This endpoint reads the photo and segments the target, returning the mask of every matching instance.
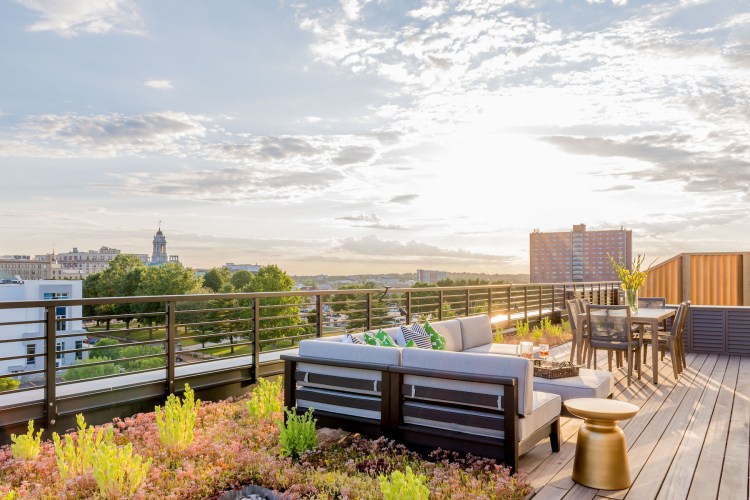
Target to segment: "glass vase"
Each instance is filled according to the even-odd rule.
[[[638,311],[638,289],[628,289],[624,289],[625,294],[626,302],[632,312],[634,313]]]

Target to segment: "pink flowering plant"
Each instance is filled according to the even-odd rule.
[[[142,413],[97,427],[96,434],[105,433],[102,442],[107,441],[107,453],[93,453],[93,464],[61,471],[53,441],[41,441],[38,456],[30,458],[14,457],[10,445],[0,448],[0,498],[50,498],[71,499],[108,497],[146,499],[214,498],[223,491],[249,484],[253,484],[277,491],[282,498],[384,498],[380,477],[394,478],[407,473],[407,469],[429,489],[429,498],[472,498],[522,499],[532,491],[524,475],[510,475],[507,469],[492,460],[438,451],[425,458],[390,440],[383,438],[373,440],[354,435],[333,439],[321,437],[316,448],[301,455],[297,460],[284,456],[277,423],[284,416],[279,410],[263,416],[247,407],[251,394],[236,400],[231,398],[217,403],[202,402],[196,409],[192,441],[182,449],[169,448],[162,443],[155,413]],[[119,460],[138,465],[138,476],[116,478],[120,483],[115,496],[112,484],[102,486],[102,478],[106,463],[96,464],[96,460]],[[79,448],[79,439],[91,439],[91,431],[80,425],[78,431],[67,434],[61,443]]]

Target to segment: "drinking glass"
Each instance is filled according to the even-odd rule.
[[[539,355],[542,360],[547,360],[549,357],[549,345],[547,344],[540,344],[539,347]]]
[[[533,358],[533,344],[534,343],[525,341],[520,343],[520,356],[524,358],[531,359]]]

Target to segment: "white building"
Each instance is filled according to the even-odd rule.
[[[44,369],[45,365],[44,350],[45,340],[33,338],[45,337],[45,326],[43,322],[45,314],[43,308],[21,308],[17,309],[0,309],[0,340],[18,340],[18,342],[8,342],[0,344],[3,358],[19,356],[15,359],[0,360],[0,374],[19,373]],[[23,281],[10,279],[6,280],[0,279],[0,302],[30,301],[60,299],[82,299],[82,280],[37,280]],[[65,321],[65,318],[82,318],[82,306],[78,306],[59,306],[55,308],[57,335],[81,334],[56,339],[55,351],[61,351],[86,348],[84,342],[86,336],[81,319]],[[88,354],[84,351],[56,355],[57,366],[73,365],[78,360],[84,359]],[[8,325],[7,323],[41,321],[41,323],[17,324]]]
[[[247,271],[256,274],[260,271],[261,266],[256,264],[252,265],[248,264],[244,264],[226,263],[224,267],[230,271],[235,272],[241,270]]]
[[[118,249],[103,246],[98,250],[79,251],[75,246],[71,252],[59,253],[57,256],[57,260],[61,265],[64,271],[75,273],[82,278],[102,271],[109,267],[110,262],[122,252]]]

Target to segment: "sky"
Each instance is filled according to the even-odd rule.
[[[152,236],[161,223],[169,251],[190,267],[208,268],[228,263],[277,264],[291,274],[341,274],[415,272],[416,268],[489,273],[528,273],[530,231],[567,231],[582,222],[590,230],[632,228],[634,251],[664,260],[681,252],[749,251],[750,217],[750,2],[743,0],[538,0],[387,1],[9,0],[0,2],[0,255],[39,254],[114,247],[128,253],[151,253]]]

